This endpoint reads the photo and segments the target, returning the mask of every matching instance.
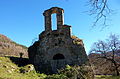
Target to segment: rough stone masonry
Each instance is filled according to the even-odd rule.
[[[71,29],[70,31],[71,26],[67,25],[64,25],[63,19],[63,15],[64,11],[62,8],[56,7],[52,7],[51,9],[45,10],[43,14],[45,18],[45,30],[41,33],[39,35],[39,40],[35,42],[32,46],[30,46],[28,50],[29,58],[30,62],[34,65],[36,70],[45,73],[56,73],[58,69],[64,68],[67,65],[80,65],[85,64],[88,60],[84,47],[83,41],[75,36],[71,36]],[[52,25],[51,15],[53,14],[56,13],[57,25],[57,30],[52,30]]]

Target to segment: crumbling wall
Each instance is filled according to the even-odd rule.
[[[80,65],[84,64],[88,61],[87,56],[85,51],[83,42],[82,40],[77,38],[78,37],[74,37],[74,40],[73,37],[71,35],[71,29],[70,31],[71,26],[67,25],[64,25],[63,18],[63,9],[57,7],[53,7],[53,8],[46,10],[43,14],[45,18],[45,31],[42,32],[39,36],[39,40],[33,44],[33,45],[28,48],[30,63],[31,61],[34,65],[37,71],[39,71],[45,73],[56,73],[58,69],[64,68],[66,64],[71,65]],[[57,21],[57,30],[52,30],[51,27],[51,15],[54,13],[56,13]]]

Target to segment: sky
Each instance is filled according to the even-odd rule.
[[[88,5],[88,0],[0,0],[0,34],[6,35],[8,37],[14,41],[20,44],[24,45],[28,47],[35,41],[38,40],[38,37],[41,32],[44,31],[44,19],[43,12],[48,9],[52,7],[59,7],[64,9],[64,24],[70,25],[72,30],[72,35],[74,35],[82,39],[83,39],[84,45],[85,45],[85,49],[87,53],[88,54],[91,48],[92,44],[98,40],[103,40],[105,39],[112,33],[120,35],[120,1],[118,0],[109,0],[109,7],[112,8],[113,12],[108,18],[108,23],[106,24],[110,25],[102,30],[99,24],[95,27],[91,27],[95,19],[94,16],[91,16],[86,13],[86,11],[88,11],[90,7],[86,5]],[[53,19],[53,28],[54,30],[56,25],[55,22],[55,17],[53,13],[52,17]]]

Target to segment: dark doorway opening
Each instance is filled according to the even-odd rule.
[[[53,56],[53,60],[56,60],[65,59],[64,55],[60,54],[57,54]]]

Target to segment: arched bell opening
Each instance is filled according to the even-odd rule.
[[[43,14],[45,18],[45,31],[50,31],[54,29],[54,28],[51,28],[55,25],[56,26],[57,26],[55,29],[56,30],[61,29],[64,22],[63,17],[63,12],[64,12],[62,8],[54,7],[45,11],[44,12]],[[55,21],[53,21],[54,20],[56,21],[55,24],[51,23],[53,22]],[[52,21],[52,18],[54,19],[53,20]],[[55,16],[53,17],[51,16]],[[57,28],[58,29],[56,29],[56,28]],[[53,25],[52,25],[52,24],[53,24]]]
[[[51,24],[52,30],[57,30],[57,20],[56,13],[52,14],[51,15]]]

